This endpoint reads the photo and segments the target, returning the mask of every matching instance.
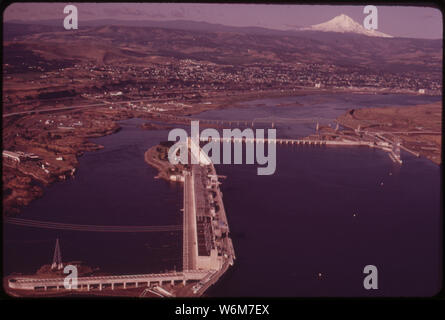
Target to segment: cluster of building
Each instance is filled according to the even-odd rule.
[[[189,59],[183,59],[174,63],[143,66],[120,64],[97,65],[92,63],[84,63],[39,74],[39,82],[45,82],[49,84],[55,81],[60,82],[76,83],[84,87],[83,92],[94,97],[118,100],[147,97],[179,98],[185,100],[200,97],[203,92],[220,92],[284,89],[299,87],[352,88],[377,90],[384,89],[432,94],[440,94],[442,86],[442,77],[440,72],[408,71],[393,72],[379,71],[365,66],[345,66],[317,63],[260,63],[233,65],[220,65],[209,62],[200,62]]]
[[[82,121],[78,118],[74,118],[70,115],[47,115],[49,116],[45,119],[39,119],[39,124],[43,124],[44,128],[47,129],[56,129],[56,128],[60,130],[73,130],[77,127],[83,127],[84,125],[83,121]]]

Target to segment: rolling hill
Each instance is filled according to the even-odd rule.
[[[359,66],[392,72],[408,72],[412,71],[433,72],[440,72],[442,67],[442,41],[404,38],[382,38],[350,33],[327,32],[307,30],[301,31],[279,31],[260,28],[239,28],[217,25],[207,28],[210,24],[197,22],[189,23],[188,28],[178,29],[186,22],[174,22],[168,28],[155,26],[129,26],[120,24],[108,25],[95,25],[91,21],[91,25],[68,31],[48,23],[40,25],[4,23],[4,53],[5,61],[10,61],[12,53],[16,57],[18,44],[23,51],[47,60],[70,60],[91,61],[97,63],[111,63],[117,61],[124,63],[145,63],[153,57],[162,57],[170,59],[186,59],[201,60],[224,65],[263,63],[304,63],[331,64],[345,66]]]

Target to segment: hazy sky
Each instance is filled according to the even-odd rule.
[[[107,19],[134,20],[185,20],[202,21],[234,26],[257,26],[281,30],[321,23],[343,13],[349,16],[362,25],[365,15],[363,11],[364,6],[300,5],[212,4],[179,4],[107,3],[72,3],[76,5],[79,11],[79,28],[82,24],[82,20]],[[437,39],[442,38],[442,16],[439,9],[424,7],[378,6],[378,30],[394,36]],[[5,9],[4,16],[4,21],[17,19],[22,20],[34,20],[61,19],[61,26],[64,17],[63,10],[64,6],[71,3],[14,3]]]

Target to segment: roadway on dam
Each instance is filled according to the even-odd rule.
[[[194,176],[192,173],[186,172],[184,176],[184,197],[183,220],[183,270],[192,270],[196,269],[197,249],[197,235],[196,212],[196,202],[194,186]],[[194,166],[192,165],[192,171]]]

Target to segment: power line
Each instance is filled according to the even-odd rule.
[[[13,218],[5,218],[4,221],[5,223],[23,226],[41,228],[47,229],[66,230],[76,231],[99,232],[157,232],[180,231],[183,229],[182,225],[174,225],[152,226],[115,226],[93,225],[71,224],[62,223],[45,221],[41,221],[25,219]]]

